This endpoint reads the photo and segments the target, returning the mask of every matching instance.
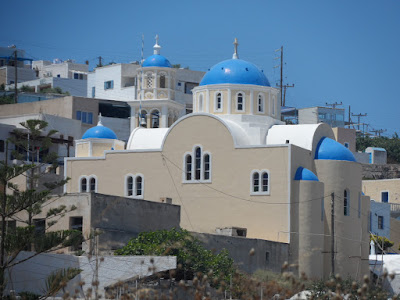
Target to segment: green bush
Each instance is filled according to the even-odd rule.
[[[178,268],[176,276],[177,280],[184,279],[192,279],[196,273],[200,272],[216,279],[228,280],[233,271],[233,261],[228,255],[227,249],[217,254],[212,253],[212,251],[205,249],[201,242],[192,236],[188,231],[181,229],[172,229],[170,230],[160,230],[152,232],[146,232],[140,233],[138,237],[130,240],[127,245],[122,248],[115,251],[115,255],[153,255],[158,256],[165,255],[176,256],[177,260]]]

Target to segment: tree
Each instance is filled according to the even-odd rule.
[[[44,134],[48,122],[39,120],[29,120],[21,124],[27,131],[18,130],[14,131],[14,136],[11,140],[15,144],[17,149],[14,153],[15,157],[20,160],[20,164],[8,164],[9,141],[6,141],[5,154],[5,160],[0,162],[0,227],[1,232],[0,251],[0,297],[2,296],[6,285],[6,271],[13,266],[41,253],[75,245],[81,241],[81,232],[73,230],[54,231],[38,233],[32,221],[34,216],[40,212],[43,204],[50,199],[51,190],[66,183],[66,180],[57,181],[46,185],[45,189],[35,190],[35,182],[40,176],[40,167],[47,163],[55,163],[56,155],[48,151],[51,144],[51,135],[56,132],[52,130]],[[46,225],[45,230],[51,228],[56,222],[54,218],[74,209],[76,207],[68,207],[64,205],[48,211],[45,220]],[[27,176],[28,185],[27,189],[21,189],[13,182],[19,176]],[[18,255],[22,250],[32,250],[32,246],[36,252],[21,261],[17,260]],[[44,151],[40,160],[35,162],[35,157],[40,157],[40,150]],[[25,156],[30,154],[28,161],[24,161]],[[16,226],[17,221],[24,226]]]
[[[228,255],[227,249],[213,255],[212,251],[205,249],[201,242],[192,236],[188,231],[181,229],[172,229],[170,230],[160,230],[152,232],[141,232],[138,237],[131,239],[126,246],[115,251],[115,255],[171,255],[177,257],[178,269],[176,276],[178,280],[183,278],[190,279],[198,272],[211,275],[210,281],[213,282],[213,279],[229,281],[229,277],[234,273],[233,261]]]

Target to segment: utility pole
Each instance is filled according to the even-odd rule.
[[[280,82],[279,86],[277,83],[277,88],[278,86],[281,90],[281,106],[285,106],[286,90],[288,88],[294,87],[295,86],[294,84],[290,85],[284,85],[283,82],[283,69],[284,65],[283,56],[283,46],[281,46],[281,48],[274,51],[276,52],[280,52],[280,57],[277,57],[274,59],[278,59],[280,58],[280,66],[275,66],[274,68],[280,67]]]
[[[361,114],[352,114],[352,116],[354,116],[358,117],[358,121],[357,125],[359,131],[360,129],[360,118],[363,117],[367,116],[367,113],[363,114],[359,113]]]
[[[378,135],[380,137],[382,136],[380,135],[388,130],[384,129],[380,129],[378,130],[369,130],[374,133],[376,134],[374,135]]]
[[[335,247],[334,224],[334,219],[335,215],[334,208],[334,193],[332,193],[331,196],[331,271],[332,271],[331,273],[334,277],[335,273],[335,256],[334,258],[335,252]]]
[[[99,60],[98,67],[102,67],[103,66],[102,61],[103,58],[100,56],[98,58]]]
[[[15,74],[15,78],[14,83],[15,81],[15,86],[14,99],[15,103],[17,103],[18,97],[18,93],[17,82],[18,84],[17,77],[18,79],[17,74],[17,50],[15,50],[14,53],[14,60]]]

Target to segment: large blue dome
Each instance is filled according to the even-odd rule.
[[[143,62],[142,67],[167,67],[172,68],[172,66],[168,59],[165,57],[159,54],[155,54],[149,57]]]
[[[102,125],[98,125],[96,126],[91,128],[86,131],[82,137],[82,139],[96,138],[107,139],[117,139],[117,135],[114,132],[114,131]]]
[[[343,145],[332,139],[325,137],[323,137],[319,142],[316,149],[315,155],[315,159],[324,160],[334,160],[351,161],[356,162],[355,158],[351,151]]]
[[[296,172],[294,180],[298,180],[315,181],[319,181],[317,176],[311,171],[308,169],[301,167],[299,167]]]
[[[237,59],[230,59],[221,62],[212,67],[204,76],[201,82],[200,81],[200,86],[216,84],[247,84],[265,86],[270,86],[269,81],[261,70],[253,64],[243,60]]]

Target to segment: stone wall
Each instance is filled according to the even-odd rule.
[[[367,179],[387,179],[400,178],[400,164],[387,164],[383,165],[369,164],[362,164],[362,176],[364,180]]]
[[[274,272],[280,272],[284,262],[289,261],[289,244],[258,239],[254,239],[242,237],[234,237],[211,234],[192,232],[193,235],[200,240],[207,249],[216,251],[218,254],[221,250],[225,249],[229,252],[229,256],[232,258],[239,269],[248,273],[252,273],[258,270],[270,270]]]

